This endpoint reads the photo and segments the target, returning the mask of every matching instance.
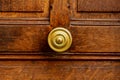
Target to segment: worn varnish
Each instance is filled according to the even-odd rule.
[[[120,80],[120,41],[120,9],[119,0],[0,0],[0,80]],[[70,48],[65,52],[61,53],[57,53],[51,50],[47,42],[47,38],[50,31],[56,27],[63,27],[67,29],[71,32],[73,38],[73,42]]]

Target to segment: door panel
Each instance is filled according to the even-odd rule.
[[[120,9],[119,0],[98,0],[100,1],[96,0],[70,0],[71,10],[71,18],[75,20],[78,19],[101,19],[101,21],[105,20],[106,19],[114,19],[112,20],[116,19],[120,19]]]
[[[16,0],[18,1],[14,0],[0,0],[1,4],[1,5],[0,11],[16,11],[14,12],[20,11],[24,12],[37,11],[35,12],[39,11],[37,12],[42,12],[44,7],[44,4],[45,0],[44,2],[41,0]]]
[[[72,33],[73,37],[73,43],[70,49],[70,52],[76,53],[85,52],[95,52],[95,54],[99,54],[100,51],[101,53],[101,55],[103,55],[105,51],[106,53],[109,52],[109,55],[113,53],[111,52],[116,52],[116,54],[114,53],[115,55],[120,52],[120,43],[119,45],[120,39],[120,15],[119,10],[120,12],[119,0],[84,0],[70,0],[71,9],[70,7],[71,12],[70,25],[71,23],[70,29]]]
[[[49,32],[49,25],[43,25],[45,26],[41,25],[0,25],[0,46],[1,44],[0,49],[0,51],[5,51],[9,52],[7,51],[13,52],[20,51],[18,52],[27,51],[39,51],[41,52],[45,50],[47,46],[48,49],[47,40],[47,36]]]
[[[13,18],[17,17],[22,18],[20,17],[24,18],[22,17],[28,17],[35,18],[33,17],[38,18],[39,17],[44,18],[48,18],[49,14],[49,0],[0,0],[0,15],[1,13],[0,17],[4,18],[7,17],[8,18],[9,17]]]
[[[47,42],[47,36],[49,32],[49,28],[50,24],[49,19],[49,0],[0,0],[0,46],[0,51],[5,52],[23,52],[30,51],[28,52],[40,51],[40,52],[44,51],[43,47],[48,47]]]
[[[72,33],[73,39],[73,43],[70,49],[71,52],[120,52],[120,43],[119,45],[120,39],[120,26],[80,26],[76,25],[78,26],[75,25],[74,27],[74,25],[70,27]]]
[[[80,3],[84,2],[86,4],[90,1],[85,2],[81,0],[69,0],[71,1],[64,0],[58,1],[60,0],[55,0],[51,1],[47,0],[42,1],[42,0],[38,3],[37,4],[38,0],[35,1],[31,0],[27,0],[31,3],[33,3],[34,8],[32,8],[28,9],[28,8],[23,6],[28,6],[28,4],[22,6],[22,10],[18,11],[21,7],[13,5],[12,3],[18,3],[19,1],[8,1],[8,3],[11,3],[11,9],[9,7],[5,1],[1,0],[4,3],[0,3],[6,5],[0,5],[4,7],[1,7],[2,12],[1,10],[0,25],[0,37],[1,42],[0,51],[5,52],[13,53],[16,52],[23,54],[22,52],[28,53],[29,55],[29,52],[37,52],[37,54],[46,52],[49,53],[56,53],[50,49],[47,42],[47,37],[49,33],[53,28],[58,27],[63,27],[68,29],[71,33],[73,38],[73,42],[70,49],[65,52],[67,53],[61,53],[64,54],[69,53],[74,55],[75,53],[79,54],[83,53],[83,55],[86,53],[90,53],[94,52],[96,54],[102,53],[100,55],[104,56],[104,53],[108,54],[107,52],[109,52],[108,56],[114,53],[115,51],[114,55],[119,54],[120,50],[120,43],[119,45],[120,39],[120,34],[119,36],[120,30],[120,18],[119,20],[120,15],[119,12],[113,12],[115,13],[110,12],[106,13],[99,13],[101,12],[95,13],[96,12],[91,13],[89,10],[86,14],[86,12],[82,12],[78,11],[78,7],[76,6],[80,6],[79,2]],[[24,0],[20,1],[20,6],[23,3],[28,3]],[[10,12],[8,11],[4,11],[4,8],[8,7],[7,8],[6,10],[11,10]],[[30,17],[28,17],[28,13],[29,14],[33,15]],[[106,5],[110,3],[106,0]],[[99,1],[100,5],[104,1]],[[114,3],[118,2],[118,0],[114,0],[116,1],[112,3]],[[44,6],[38,5],[41,4],[44,3]],[[50,14],[49,14],[45,12],[50,12]],[[14,15],[16,17],[11,17]],[[14,6],[16,7],[14,10]],[[19,15],[15,14],[20,14],[20,17]],[[109,15],[107,14],[111,14],[111,16]],[[40,6],[37,8],[35,7]],[[115,7],[119,8],[118,6]],[[100,9],[95,8],[98,10]],[[51,7],[51,8],[48,7],[52,6]],[[39,10],[38,11],[38,12],[35,11]],[[44,15],[48,14],[47,15],[47,16]]]
[[[113,12],[111,13],[116,12],[120,12],[120,9],[119,0],[98,0],[100,1],[96,0],[78,0],[77,4],[78,2],[77,6],[78,4],[78,9],[76,9],[80,12]]]

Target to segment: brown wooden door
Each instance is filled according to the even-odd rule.
[[[0,0],[0,80],[120,80],[120,36],[120,0]],[[48,35],[50,31],[57,27],[62,27],[68,29],[72,35],[73,41],[71,47],[66,51],[62,53],[58,53],[53,51],[49,46],[47,41]]]

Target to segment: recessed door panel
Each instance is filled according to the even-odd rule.
[[[78,5],[77,3],[78,7],[78,11],[80,12],[84,11],[82,12],[120,12],[120,9],[119,0],[78,0]]]

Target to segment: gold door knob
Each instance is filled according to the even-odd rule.
[[[51,49],[55,51],[56,52],[63,52],[69,49],[72,43],[72,38],[71,34],[68,30],[64,28],[59,27],[54,29],[49,33],[48,38],[48,43]]]

